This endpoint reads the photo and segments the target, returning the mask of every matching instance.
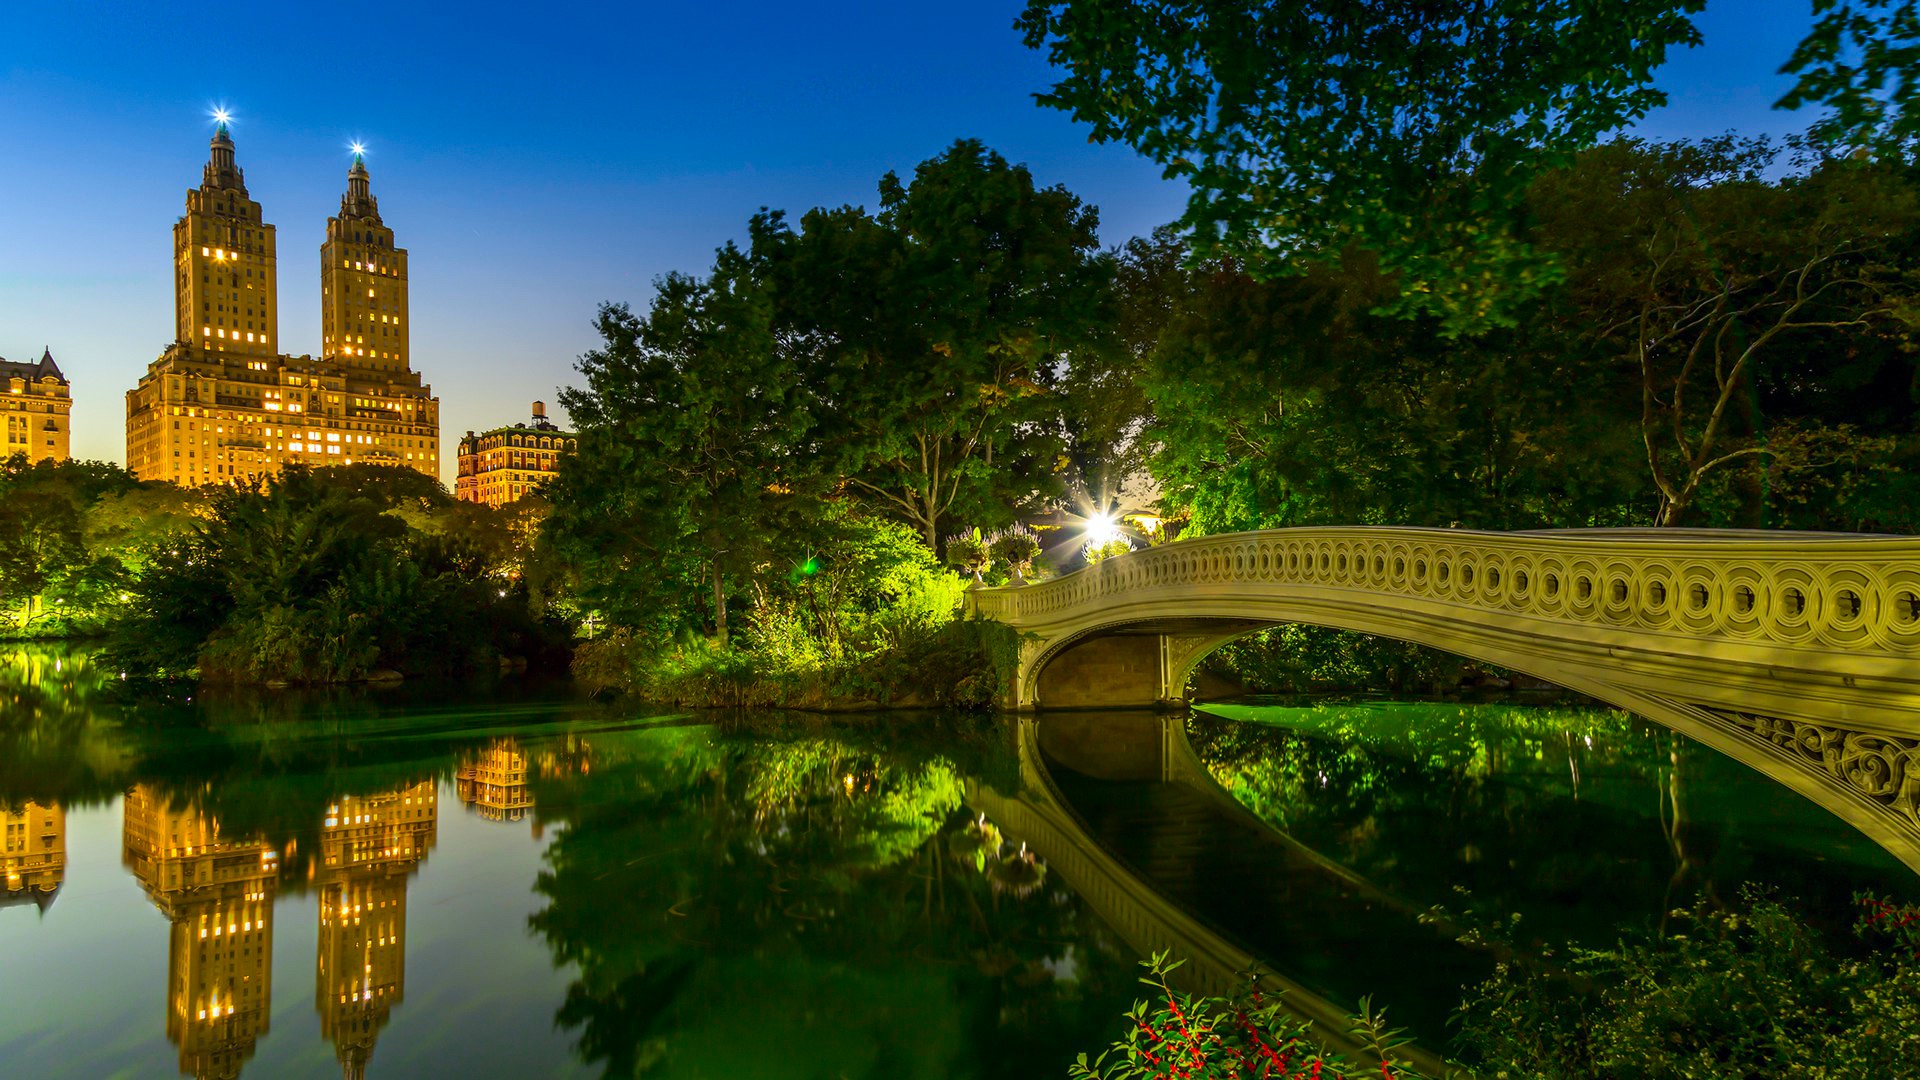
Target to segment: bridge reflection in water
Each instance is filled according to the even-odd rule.
[[[1355,1004],[1330,1001],[1317,987],[1279,973],[1185,904],[1174,892],[1159,881],[1095,838],[1061,789],[1048,765],[1049,750],[1066,756],[1091,775],[1114,780],[1144,781],[1186,796],[1182,806],[1163,805],[1146,808],[1163,843],[1150,845],[1163,856],[1181,842],[1164,831],[1231,829],[1265,856],[1264,866],[1276,875],[1243,882],[1249,889],[1275,885],[1275,877],[1304,874],[1323,878],[1355,913],[1393,902],[1364,882],[1293,844],[1246,812],[1213,782],[1188,745],[1182,718],[1135,713],[1017,721],[1021,790],[1008,796],[976,781],[969,786],[968,802],[1013,840],[1027,844],[1139,955],[1165,951],[1186,963],[1177,976],[1183,990],[1225,996],[1244,983],[1245,973],[1259,969],[1263,987],[1284,989],[1288,1010],[1310,1021],[1329,1047],[1362,1059],[1365,1052],[1347,1036]],[[1447,1075],[1442,1060],[1428,1050],[1408,1046],[1401,1052],[1430,1076]],[[1444,925],[1426,934],[1435,953],[1461,949],[1449,943]],[[1361,934],[1369,931],[1364,919],[1351,921]],[[1401,948],[1402,962],[1419,962]],[[1404,933],[1393,938],[1404,947]],[[1418,913],[1403,911],[1410,922]]]

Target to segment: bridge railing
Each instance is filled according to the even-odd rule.
[[[1745,642],[1920,654],[1920,538],[1717,530],[1584,530],[1520,533],[1386,527],[1284,529],[1203,537],[1135,551],[1044,583],[973,591],[974,611],[1021,628],[1040,627],[1125,600],[1148,598],[1154,592],[1237,584],[1315,587],[1425,600],[1556,620]]]

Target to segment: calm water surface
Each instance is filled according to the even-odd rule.
[[[1804,896],[1836,920],[1856,887],[1912,895],[1912,876],[1837,820],[1729,761],[1607,711],[1460,705],[1325,704],[1228,710],[1180,724],[1135,714],[1044,719],[1040,760],[1024,760],[1014,727],[988,719],[904,715],[833,721],[786,716],[654,717],[515,686],[182,698],[111,696],[82,653],[0,650],[0,812],[8,831],[0,877],[0,1074],[30,1076],[632,1075],[675,1077],[1059,1077],[1075,1052],[1105,1044],[1136,992],[1132,894],[1168,897],[1203,926],[1337,1002],[1372,993],[1432,1044],[1445,1044],[1445,1013],[1490,957],[1457,940],[1464,924],[1522,913],[1517,943],[1610,938],[1614,927],[1759,879]],[[1030,800],[1038,776],[1065,800],[1067,825],[1036,845],[981,813]],[[1127,888],[1083,895],[1070,869],[1095,849],[1126,871]]]

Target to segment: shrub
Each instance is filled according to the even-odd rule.
[[[1319,1046],[1310,1023],[1286,1013],[1281,995],[1263,993],[1254,980],[1232,998],[1204,997],[1175,991],[1167,977],[1183,964],[1160,952],[1141,964],[1149,972],[1140,981],[1152,990],[1152,999],[1139,1001],[1127,1015],[1129,1031],[1092,1061],[1083,1052],[1068,1071],[1073,1080],[1135,1080],[1139,1078],[1177,1077],[1186,1080],[1340,1080],[1367,1076],[1386,1080],[1424,1080],[1422,1075],[1397,1062],[1405,1040],[1364,1002],[1352,1033],[1376,1063],[1356,1064]]]
[[[1629,1076],[1651,1080],[1720,1080],[1727,1077],[1794,1077],[1812,1080],[1878,1080],[1903,1072],[1898,1063],[1920,1060],[1920,908],[1862,896],[1852,940],[1833,941],[1784,903],[1747,887],[1736,910],[1721,910],[1705,901],[1682,913],[1686,931],[1660,938],[1644,933],[1630,935],[1610,950],[1573,951],[1566,960],[1574,980],[1505,965],[1469,994],[1459,1013],[1460,1043],[1483,1061],[1482,1075],[1493,1077]]]

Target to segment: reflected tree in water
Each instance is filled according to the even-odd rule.
[[[1241,720],[1198,715],[1190,722],[1191,742],[1216,781],[1240,803],[1270,825],[1419,906],[1462,906],[1488,919],[1522,914],[1531,945],[1609,937],[1623,916],[1657,922],[1671,908],[1720,897],[1745,880],[1765,880],[1835,911],[1847,900],[1815,849],[1837,850],[1890,889],[1911,878],[1880,850],[1805,800],[1739,765],[1654,725],[1608,710],[1452,703],[1360,704],[1227,711]]]
[[[1125,999],[1132,977],[1114,947],[1094,956],[1063,943],[1087,937],[1082,910],[1062,886],[1031,874],[1027,896],[994,887],[1002,844],[964,803],[966,770],[951,758],[919,748],[916,740],[840,727],[789,728],[749,722],[724,730],[684,727],[594,738],[594,776],[538,785],[535,801],[542,820],[565,822],[535,888],[548,902],[530,921],[559,962],[579,969],[556,1021],[579,1032],[578,1052],[610,1074],[778,1075],[818,1061],[835,1061],[847,1076],[945,1076],[963,1074],[982,1046],[1001,1048],[1013,1060],[1070,1059],[1073,1030],[1098,1030],[1100,1002]]]

